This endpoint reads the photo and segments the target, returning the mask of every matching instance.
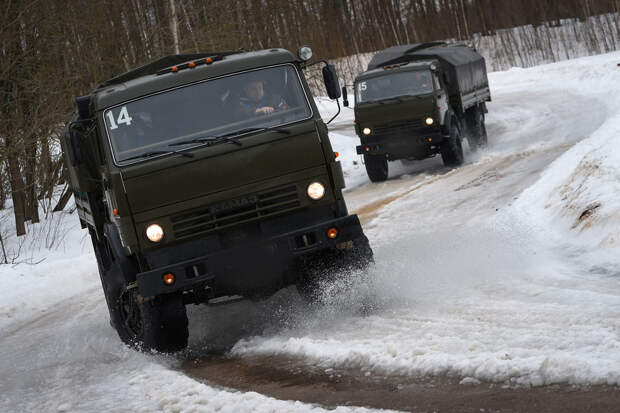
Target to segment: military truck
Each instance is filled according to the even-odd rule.
[[[440,154],[445,166],[458,166],[464,162],[462,138],[467,137],[470,149],[474,151],[488,142],[485,124],[486,102],[491,99],[484,57],[466,45],[432,42],[391,47],[376,54],[369,63],[367,70],[356,77],[354,85],[355,95],[355,129],[362,143],[357,148],[357,153],[363,155],[368,176],[372,182],[385,181],[388,176],[388,161],[401,160],[420,160]],[[346,89],[343,88],[346,106]]]
[[[186,347],[188,338],[187,304],[220,302],[230,297],[264,298],[282,287],[296,284],[303,297],[314,298],[318,283],[345,267],[364,268],[372,259],[372,251],[356,216],[348,213],[342,193],[346,182],[302,70],[310,64],[311,49],[303,47],[298,58],[284,49],[171,55],[108,80],[87,95],[76,99],[77,109],[61,140],[64,158],[81,225],[90,232],[112,325],[124,343],[143,349],[174,353]],[[330,99],[339,99],[341,91],[334,67],[326,64],[322,72]]]

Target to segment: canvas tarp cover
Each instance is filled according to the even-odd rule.
[[[449,76],[449,89],[457,89],[450,91],[463,95],[482,88],[488,87],[488,81],[485,62],[484,58],[478,53],[469,47],[462,45],[454,45],[452,46],[434,47],[417,51],[411,56],[414,60],[431,59],[435,58],[439,60]]]

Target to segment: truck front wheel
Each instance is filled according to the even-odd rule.
[[[364,155],[364,160],[366,169],[369,179],[373,182],[381,182],[385,181],[388,177],[388,162],[386,158],[382,156]]]
[[[188,339],[188,321],[181,293],[173,293],[157,297],[152,300],[141,303],[140,308],[142,316],[143,330],[142,345],[144,350],[154,350],[164,353],[172,353],[182,350],[187,347]]]
[[[123,289],[117,302],[111,304],[117,308],[110,308],[111,312],[117,312],[119,324],[116,328],[118,335],[125,344],[138,349],[146,351],[154,350],[163,353],[171,353],[179,351],[187,347],[188,335],[188,322],[185,307],[180,293],[167,294],[147,301],[142,301],[137,293],[137,288]]]
[[[117,308],[111,308],[111,311],[117,312],[119,324],[116,328],[118,335],[125,344],[138,349],[146,351],[154,350],[163,353],[172,353],[182,350],[187,346],[188,334],[188,323],[185,308],[180,294],[176,293],[158,297],[147,301],[141,301],[135,288],[123,290],[116,304]]]
[[[187,346],[188,336],[188,323],[185,307],[180,293],[167,294],[147,301],[141,300],[135,287],[128,287],[120,262],[123,258],[113,257],[115,249],[108,246],[109,241],[106,236],[100,241],[92,231],[91,234],[103,289],[110,316],[110,321],[122,342],[131,347],[147,351],[153,350],[164,353],[170,353],[182,350]]]
[[[443,162],[445,166],[459,166],[463,164],[464,160],[463,150],[462,146],[461,137],[459,130],[456,124],[453,122],[450,127],[449,137],[441,146],[441,154]]]

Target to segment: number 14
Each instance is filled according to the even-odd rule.
[[[125,124],[129,127],[131,125],[132,117],[129,116],[126,106],[123,106],[120,111],[117,120],[115,121],[112,111],[108,111],[106,114],[110,123],[110,129],[112,130],[117,129],[119,125]]]

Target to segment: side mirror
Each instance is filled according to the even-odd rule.
[[[341,90],[339,84],[338,77],[334,66],[327,64],[322,70],[324,81],[327,93],[330,99],[334,100],[341,97]]]
[[[92,98],[90,94],[86,96],[82,96],[75,99],[78,114],[80,119],[88,119],[91,117],[90,110],[90,106]]]
[[[343,86],[342,88],[343,106],[348,107],[349,105],[348,96],[346,86]]]
[[[83,159],[81,141],[81,134],[77,131],[71,128],[68,133],[68,146],[69,158],[72,166],[77,166],[83,163]]]

